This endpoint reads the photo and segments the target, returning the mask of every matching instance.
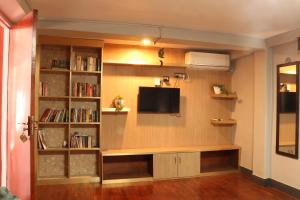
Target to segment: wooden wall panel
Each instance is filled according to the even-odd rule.
[[[117,95],[121,95],[125,100],[126,107],[130,107],[131,111],[127,114],[119,114],[103,115],[102,144],[103,149],[140,148],[151,147],[164,147],[185,146],[206,145],[233,144],[233,139],[234,127],[215,127],[211,125],[210,119],[215,117],[226,118],[231,117],[231,112],[234,108],[234,102],[229,101],[215,100],[210,97],[211,85],[215,83],[224,84],[227,88],[231,88],[231,73],[227,72],[194,70],[167,68],[154,68],[127,66],[119,67],[110,65],[104,66],[103,89],[103,107],[110,107],[112,101]],[[175,72],[185,72],[189,73],[190,79],[187,81],[179,81],[179,85],[181,89],[181,111],[180,116],[176,116],[168,114],[137,114],[137,98],[139,86],[153,86],[155,77],[161,77],[165,75],[173,77]],[[175,85],[175,79],[171,77],[171,86]]]
[[[142,64],[160,64],[158,54],[159,49],[157,46],[156,48],[143,46],[137,46],[109,44],[105,44],[103,54],[103,62],[106,63],[119,63]],[[182,49],[174,49],[166,48],[165,50],[165,54],[164,63],[173,65],[176,64],[180,65],[184,64],[185,54],[186,50]]]

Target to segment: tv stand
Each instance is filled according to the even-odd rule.
[[[103,157],[102,162],[102,184],[148,181],[178,178],[197,177],[205,175],[238,171],[239,167],[239,161],[240,147],[235,145],[217,145],[215,146],[205,146],[183,147],[159,148],[130,149],[110,150],[105,150],[101,152]]]

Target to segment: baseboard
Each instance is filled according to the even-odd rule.
[[[295,198],[300,199],[300,190],[295,188],[282,183],[272,179],[269,180],[271,180],[270,185],[270,186],[282,191],[291,195],[292,196],[297,197]]]
[[[241,173],[245,174],[251,177],[254,182],[256,182],[256,183],[266,187],[271,187],[275,188],[292,196],[300,199],[300,190],[282,183],[275,180],[271,179],[270,178],[266,179],[261,178],[254,175],[253,174],[252,170],[246,169],[248,168],[240,167],[240,169]]]

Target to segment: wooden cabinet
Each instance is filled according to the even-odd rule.
[[[200,174],[200,153],[198,152],[194,152],[190,153],[178,153],[178,177],[190,177],[195,176]]]
[[[154,157],[154,178],[159,179],[164,179],[177,177],[178,170],[177,167],[177,153],[165,153],[161,154],[155,154]]]
[[[163,179],[181,177],[188,177],[195,176],[200,174],[200,153],[198,152],[191,152],[186,153],[178,153],[162,154],[158,154],[154,155],[154,178],[157,179]]]

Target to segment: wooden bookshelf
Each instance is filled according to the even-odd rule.
[[[37,56],[36,73],[38,78],[37,83],[43,82],[46,86],[41,88],[39,84],[35,84],[37,93],[47,90],[47,95],[36,95],[36,115],[40,119],[45,109],[49,108],[55,110],[67,110],[68,121],[66,119],[58,117],[54,122],[44,121],[39,121],[38,124],[39,129],[43,129],[45,141],[47,145],[47,149],[40,149],[38,142],[38,136],[35,136],[35,164],[37,184],[85,183],[100,182],[101,178],[100,168],[101,154],[100,156],[101,133],[101,112],[102,62],[103,42],[98,40],[72,39],[46,36],[40,36],[37,48]],[[71,147],[71,137],[76,133],[91,137],[91,147],[81,148],[75,148]],[[73,82],[86,83],[95,85],[97,89],[92,88],[93,92],[88,95],[73,96]],[[71,115],[73,108],[90,110],[95,112],[95,118],[91,119],[88,111],[86,112],[87,120],[74,121]],[[76,67],[77,62],[76,59],[80,56],[83,69],[88,67],[88,57],[98,61],[94,67],[98,70],[88,71],[78,71]],[[52,68],[53,63],[61,63],[65,64],[65,69]],[[66,143],[67,147],[62,146]]]

